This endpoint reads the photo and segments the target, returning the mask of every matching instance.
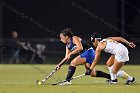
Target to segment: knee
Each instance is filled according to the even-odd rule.
[[[106,62],[106,65],[109,67],[111,67],[113,64],[109,62]]]
[[[75,61],[71,61],[71,64],[69,65],[74,66],[76,67],[77,65]]]

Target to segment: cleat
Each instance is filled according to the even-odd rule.
[[[106,83],[111,84],[117,84],[117,82],[118,84],[117,79],[113,80],[108,79],[107,81],[106,79]]]
[[[59,84],[60,85],[64,86],[67,85],[71,85],[71,83],[72,82],[66,81]]]
[[[134,76],[132,80],[126,80],[128,81],[124,84],[127,85],[132,85],[136,82],[136,78],[135,80]]]

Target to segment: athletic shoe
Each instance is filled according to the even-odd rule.
[[[134,76],[132,80],[126,80],[128,81],[124,84],[127,85],[132,85],[136,82],[136,78],[135,80]]]
[[[66,85],[71,85],[71,82],[67,81],[66,80],[65,82],[58,84],[63,86]]]
[[[108,79],[107,81],[106,79],[106,83],[111,84],[117,84],[117,82],[118,84],[117,79],[113,80]]]

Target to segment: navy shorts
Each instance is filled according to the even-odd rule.
[[[80,54],[81,59],[82,58],[86,58],[86,62],[90,64],[92,64],[93,61],[95,57],[95,52],[93,48],[92,47],[90,48],[84,52]]]

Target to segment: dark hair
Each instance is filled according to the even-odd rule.
[[[70,28],[66,28],[59,33],[65,35],[63,36],[73,37],[74,35]]]
[[[94,42],[95,41],[95,37],[96,38],[99,40],[103,39],[102,38],[101,34],[100,34],[96,32],[95,31],[92,35],[91,33],[91,42]]]

